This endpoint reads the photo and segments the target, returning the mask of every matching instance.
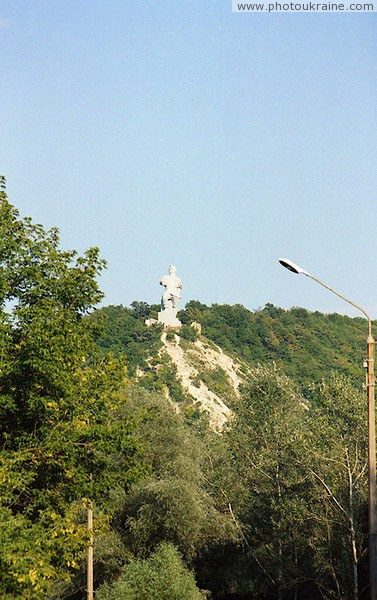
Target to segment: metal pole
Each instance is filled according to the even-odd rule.
[[[364,314],[368,321],[367,356],[367,382],[368,404],[368,538],[369,560],[369,594],[370,600],[377,600],[377,492],[376,469],[376,446],[375,423],[375,380],[374,369],[375,341],[372,335],[372,321],[368,313],[360,306],[356,304],[320,280],[287,259],[279,259],[280,264],[294,273],[305,275],[342,299]]]
[[[93,534],[93,513],[92,504],[91,502],[88,509],[87,520],[89,535],[88,553],[87,560],[87,600],[94,600],[93,583],[93,547],[94,543]]]
[[[376,501],[377,497],[376,472],[376,450],[375,427],[375,382],[374,367],[375,341],[371,334],[370,328],[367,340],[367,382],[368,404],[368,470],[369,496],[368,507],[369,551],[369,576],[370,600],[377,600],[377,524]]]
[[[370,600],[377,600],[377,506],[376,455],[375,416],[375,382],[374,367],[375,341],[372,335],[372,322],[368,313],[361,307],[315,277],[310,274],[305,272],[304,274],[341,298],[363,313],[366,317],[368,321],[367,354],[367,383],[368,405],[368,539],[369,561],[369,594]]]
[[[363,313],[366,317],[368,321],[367,354],[367,383],[368,405],[368,539],[369,561],[369,594],[370,600],[377,600],[377,507],[376,452],[375,417],[375,380],[374,369],[375,341],[372,335],[372,322],[370,316],[364,309],[347,298],[320,280],[305,271],[304,274],[341,298]]]

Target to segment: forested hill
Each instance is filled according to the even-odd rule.
[[[363,379],[363,361],[365,354],[367,326],[363,318],[352,318],[336,314],[324,314],[317,312],[310,312],[302,308],[283,309],[267,304],[263,309],[251,311],[239,304],[206,306],[198,301],[190,301],[178,315],[184,325],[189,325],[194,321],[200,323],[203,336],[219,345],[225,352],[252,366],[274,361],[280,369],[300,385],[306,386],[327,377],[331,371],[347,375],[358,387]],[[126,354],[130,374],[134,373],[137,366],[144,367],[146,358],[157,351],[160,341],[159,327],[145,328],[145,318],[155,317],[159,306],[135,301],[130,308],[119,306],[109,306],[96,311],[92,317],[96,319],[103,318],[103,333],[98,342],[104,352],[111,351],[117,355]],[[184,326],[181,333],[189,338],[192,333]]]

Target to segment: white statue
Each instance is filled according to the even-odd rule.
[[[177,318],[177,306],[181,296],[180,291],[182,288],[182,284],[180,279],[176,274],[176,267],[170,264],[169,269],[169,274],[162,277],[160,281],[160,285],[164,286],[165,290],[162,297],[162,309],[158,314],[158,321],[162,323],[167,327],[180,327],[181,323]]]
[[[180,278],[176,274],[176,267],[170,264],[169,269],[169,274],[162,277],[159,284],[166,288],[163,294],[162,299],[162,307],[165,309],[172,308],[176,309],[179,299],[181,298],[180,291],[182,288],[182,284]]]

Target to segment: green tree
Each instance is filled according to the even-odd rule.
[[[366,407],[365,398],[344,378],[334,374],[325,382],[312,387],[310,399],[303,399],[295,390],[291,382],[274,368],[261,367],[251,373],[251,383],[245,387],[227,436],[227,452],[218,453],[214,482],[223,493],[243,535],[243,550],[231,545],[225,550],[232,558],[233,569],[237,574],[238,581],[225,568],[222,573],[224,589],[260,599],[331,598],[358,600],[362,589],[366,589],[365,558],[367,547],[366,522],[367,490]],[[217,554],[215,569],[226,556]]]
[[[363,572],[362,558],[366,556],[367,546],[366,516],[367,498],[367,410],[364,394],[354,389],[348,380],[333,374],[329,379],[312,388],[311,409],[307,415],[311,433],[311,443],[307,450],[309,461],[309,471],[315,489],[317,524],[315,532],[316,560],[317,569],[321,574],[323,586],[332,589],[333,598],[358,600],[360,591],[365,587],[364,578],[358,575]]]
[[[0,198],[0,306],[1,364],[0,385],[2,404],[1,436],[8,446],[14,443],[20,433],[33,430],[48,419],[58,419],[70,408],[65,402],[72,394],[76,384],[78,366],[84,361],[93,345],[93,327],[91,322],[82,318],[102,297],[96,278],[105,265],[97,248],[91,248],[81,257],[77,257],[76,252],[59,250],[59,235],[56,229],[45,231],[41,225],[34,224],[30,218],[20,219],[18,211],[8,202],[6,195],[3,191]]]
[[[128,546],[138,558],[148,555],[162,541],[172,542],[188,561],[192,561],[201,548],[211,545],[220,544],[229,539],[234,539],[235,533],[230,519],[220,511],[210,489],[208,489],[204,472],[205,451],[203,442],[186,426],[183,420],[164,398],[134,386],[125,410],[131,412],[138,425],[138,433],[143,443],[142,454],[143,461],[149,466],[149,476],[134,483],[118,509],[114,524]]]
[[[310,527],[310,488],[302,461],[305,445],[305,414],[308,409],[307,403],[295,390],[293,384],[274,367],[260,367],[251,373],[251,381],[244,389],[227,437],[231,463],[234,470],[232,477],[228,478],[226,493],[232,506],[232,510],[243,532],[244,549],[238,559],[244,567],[244,575],[240,580],[239,590],[263,598],[274,598],[307,597],[307,585],[314,575],[310,562],[310,549],[308,543],[308,531]]]
[[[162,543],[150,557],[144,560],[131,560],[118,580],[110,586],[104,586],[97,591],[96,596],[98,600],[202,600],[206,597],[197,587],[193,573],[187,569],[179,553],[173,545],[168,543]]]
[[[118,391],[126,373],[122,363],[110,356],[102,358],[96,356],[95,337],[97,333],[97,323],[85,317],[102,296],[97,283],[97,277],[105,265],[96,248],[90,249],[81,257],[74,251],[60,250],[58,230],[46,231],[29,218],[22,219],[2,191],[0,197],[0,409],[1,416],[0,435],[0,520],[0,591],[3,598],[45,598],[53,580],[70,580],[80,566],[81,557],[86,548],[87,536],[82,516],[88,497],[104,505],[110,490],[117,484],[126,487],[142,475],[143,467],[139,464],[133,423],[118,417],[126,397]],[[108,527],[105,520],[97,519],[99,529]]]

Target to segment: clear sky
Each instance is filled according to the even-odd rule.
[[[100,283],[106,295],[104,304],[128,304],[135,299],[157,304],[161,295],[159,280],[172,262],[183,282],[183,304],[192,298],[210,303],[240,303],[253,310],[269,302],[281,307],[302,306],[312,310],[357,314],[340,300],[306,278],[290,274],[277,263],[279,256],[290,258],[377,316],[377,14],[231,13],[231,0],[3,0],[0,6],[1,64],[1,173],[7,176],[10,202],[39,223],[60,228],[63,247],[83,250],[98,245],[109,266]]]

